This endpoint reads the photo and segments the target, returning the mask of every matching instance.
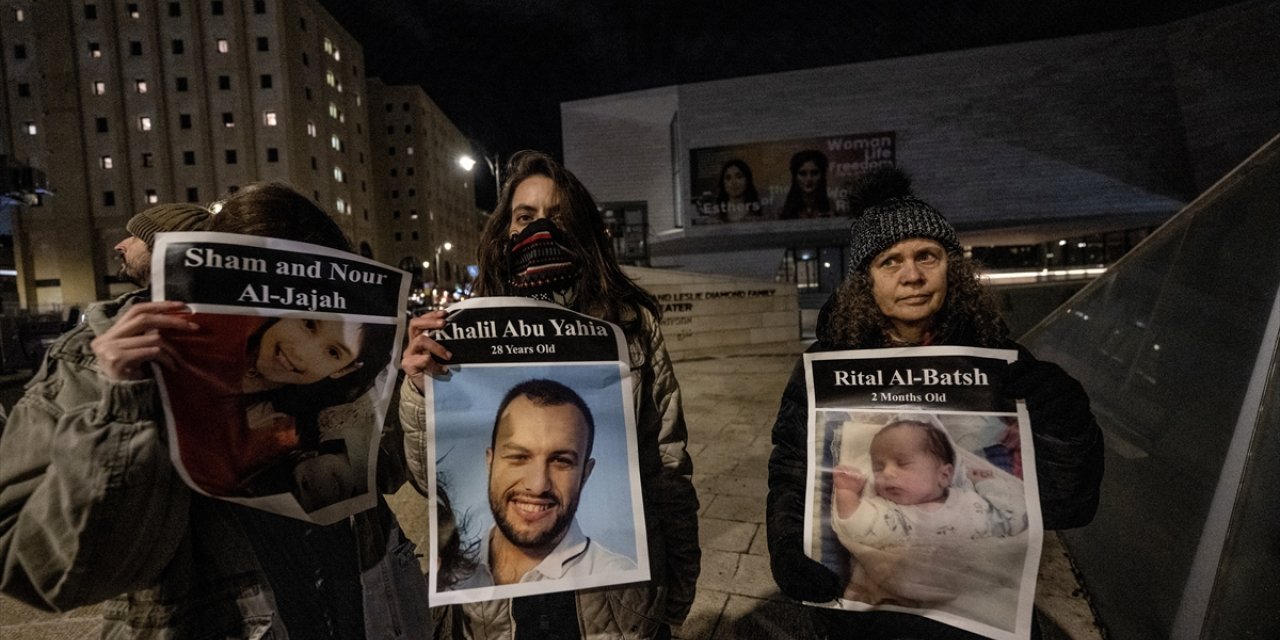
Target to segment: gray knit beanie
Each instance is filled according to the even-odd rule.
[[[909,177],[896,167],[875,170],[866,175],[850,199],[850,209],[855,217],[850,227],[850,251],[849,274],[854,273],[866,267],[869,260],[898,242],[911,238],[924,238],[937,241],[950,253],[962,253],[954,228],[934,207],[911,194]]]
[[[126,224],[126,228],[130,234],[144,241],[150,249],[154,249],[154,237],[156,233],[183,231],[206,231],[210,216],[210,211],[198,205],[183,203],[166,203],[145,210],[133,216]]]

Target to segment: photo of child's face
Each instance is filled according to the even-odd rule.
[[[944,501],[953,471],[953,465],[944,461],[929,450],[926,427],[904,423],[886,426],[872,440],[870,451],[876,494],[899,505],[916,505]]]
[[[304,318],[283,318],[263,332],[255,366],[259,374],[269,381],[282,384],[310,384],[328,377],[339,377],[354,370],[361,345],[361,324]]]

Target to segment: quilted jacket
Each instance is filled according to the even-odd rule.
[[[698,500],[691,481],[692,464],[686,450],[687,438],[680,393],[657,321],[645,310],[639,330],[627,334],[634,385],[639,463],[648,543],[651,581],[644,583],[579,591],[575,593],[580,630],[584,640],[599,638],[651,638],[664,624],[679,625],[688,613],[694,597],[700,564],[697,524]],[[444,619],[451,620],[455,628],[436,631],[458,637],[492,640],[516,637],[510,599],[455,606]],[[428,485],[423,396],[406,383],[401,392],[400,420],[405,433],[408,467],[420,488]]]

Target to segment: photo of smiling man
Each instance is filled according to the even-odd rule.
[[[632,560],[606,548],[603,544],[584,535],[575,517],[581,495],[597,462],[591,457],[596,427],[590,409],[575,391],[554,380],[536,379],[521,382],[508,391],[499,406],[485,458],[488,475],[488,502],[495,524],[481,540],[477,571],[468,579],[454,586],[459,589],[590,576],[598,572],[629,571],[636,569]]]
[[[640,482],[627,372],[613,362],[537,363],[463,366],[433,388],[429,399],[434,425],[430,448],[432,491],[447,493],[448,514],[437,503],[431,535],[422,545],[431,551],[426,565],[433,604],[461,604],[638,582],[649,579],[647,536]],[[458,536],[458,545],[442,545],[444,533]],[[442,533],[442,521],[454,522],[457,528]]]

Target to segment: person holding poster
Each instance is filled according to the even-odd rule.
[[[335,638],[366,637],[426,637],[431,633],[423,583],[412,545],[403,539],[385,503],[331,526],[318,526],[198,494],[185,485],[171,459],[155,366],[173,368],[176,364],[164,333],[196,332],[182,301],[152,302],[149,287],[91,307],[86,321],[60,338],[48,352],[42,367],[15,408],[0,438],[0,552],[3,593],[43,610],[61,611],[114,599],[106,608],[103,637],[262,637]],[[163,205],[136,216],[125,226],[134,237],[122,243],[121,254],[129,275],[148,287],[155,233],[178,230],[211,230],[305,241],[349,251],[350,244],[335,223],[306,197],[281,184],[247,185],[222,203],[219,215],[194,205]]]
[[[459,605],[448,617],[464,628],[456,631],[477,638],[506,638],[525,633],[543,633],[556,638],[666,638],[687,615],[694,596],[700,561],[697,528],[697,497],[691,481],[692,465],[686,450],[687,438],[679,391],[657,320],[660,311],[655,299],[626,276],[619,268],[596,203],[579,180],[545,153],[525,151],[510,158],[499,204],[482,233],[476,291],[479,296],[520,296],[554,302],[572,310],[617,324],[624,330],[631,361],[639,471],[649,562],[649,582]],[[406,377],[399,414],[407,433],[423,431],[416,423],[424,417],[424,375],[445,375],[451,353],[427,334],[447,325],[444,312],[431,312],[413,320],[402,364]],[[418,458],[419,447],[407,446],[410,468],[419,486],[428,486],[427,461]],[[494,567],[492,536],[488,556],[479,561]]]
[[[791,178],[791,185],[779,216],[780,219],[797,219],[827,217],[831,216],[831,207],[827,187],[827,174],[829,163],[827,156],[817,149],[807,149],[794,154],[789,163]]]
[[[976,263],[964,256],[953,228],[936,209],[912,195],[908,178],[893,168],[878,170],[865,178],[854,198],[849,276],[819,317],[818,339],[809,352],[821,352],[934,345],[1017,349],[1017,360],[1004,369],[1003,397],[1025,399],[1033,439],[1040,505],[1045,529],[1081,527],[1090,521],[1097,507],[1102,471],[1102,438],[1081,385],[1055,364],[1040,361],[1011,340],[992,299],[980,283]],[[803,542],[808,472],[808,394],[802,360],[784,391],[772,435],[774,447],[769,464],[767,527],[773,577],[784,593],[798,600],[823,603],[846,597],[847,579],[806,554]],[[899,478],[879,486],[883,525],[945,508],[938,496],[953,494],[954,457],[940,444],[927,444],[928,431],[887,424],[870,429],[870,457],[880,457],[880,474],[896,460],[904,464],[913,460],[928,467],[917,472],[910,492]],[[814,608],[814,624],[824,637],[869,640],[881,638],[971,638],[979,636],[928,618],[895,611],[850,611]],[[979,522],[971,522],[968,536],[991,537],[1023,526],[1015,513],[1002,512],[995,490],[975,503]],[[869,479],[837,466],[833,479],[835,520],[862,508],[851,492]],[[997,467],[976,465],[976,487]]]

